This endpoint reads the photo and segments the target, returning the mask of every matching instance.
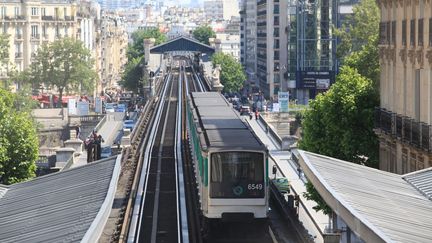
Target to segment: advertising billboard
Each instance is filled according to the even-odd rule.
[[[287,112],[290,110],[288,109],[289,103],[289,92],[278,92],[278,96],[279,110],[281,112]]]

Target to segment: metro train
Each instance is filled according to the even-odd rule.
[[[200,93],[195,91],[189,98],[187,104],[188,133],[195,166],[195,173],[197,181],[202,213],[204,220],[243,221],[266,220],[268,212],[269,185],[268,176],[268,153],[267,149],[240,118],[227,101],[221,94],[213,92]]]

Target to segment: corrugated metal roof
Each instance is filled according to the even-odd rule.
[[[112,157],[94,163],[37,178],[30,181],[11,185],[5,195],[0,200],[0,242],[80,242],[98,213],[107,194],[117,157]]]
[[[403,178],[405,180],[430,200],[432,200],[432,168],[428,168],[423,170],[418,171],[408,174],[404,175]]]
[[[150,48],[150,53],[163,53],[175,51],[189,51],[207,53],[211,54],[215,52],[215,50],[213,47],[203,44],[196,40],[195,39],[183,36],[181,36],[174,39],[154,47]]]
[[[8,187],[3,185],[0,185],[0,200],[2,198],[7,191],[8,189]]]
[[[336,200],[353,215],[357,218],[355,221],[358,226],[358,220],[366,226],[383,240],[389,242],[432,242],[432,202],[422,195],[399,175],[340,160],[325,156],[303,151],[299,151],[304,162],[324,187],[331,193],[332,197]]]

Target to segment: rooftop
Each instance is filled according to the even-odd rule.
[[[326,202],[347,224],[350,228],[366,242],[432,242],[432,201],[427,197],[428,193],[427,186],[432,184],[432,169],[406,175],[399,175],[313,153],[300,150],[300,164],[304,172]]]
[[[91,242],[99,237],[98,227],[107,221],[102,214],[106,214],[106,210],[110,210],[119,172],[120,156],[109,158],[80,167],[39,177],[29,181],[8,186],[6,191],[0,199],[0,242],[4,243],[11,242],[75,242],[84,241]]]

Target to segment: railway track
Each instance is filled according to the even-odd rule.
[[[166,78],[156,106],[151,125],[146,134],[146,141],[142,144],[140,158],[141,170],[136,177],[139,182],[135,199],[127,240],[129,242],[200,242],[194,240],[199,233],[195,234],[195,227],[189,228],[188,212],[186,202],[189,198],[186,191],[186,186],[189,186],[189,180],[183,177],[183,153],[182,122],[176,122],[182,119],[183,103],[178,100],[183,97],[184,68],[180,64],[179,68],[173,68],[170,74]],[[188,240],[191,232],[193,236],[193,241]]]

